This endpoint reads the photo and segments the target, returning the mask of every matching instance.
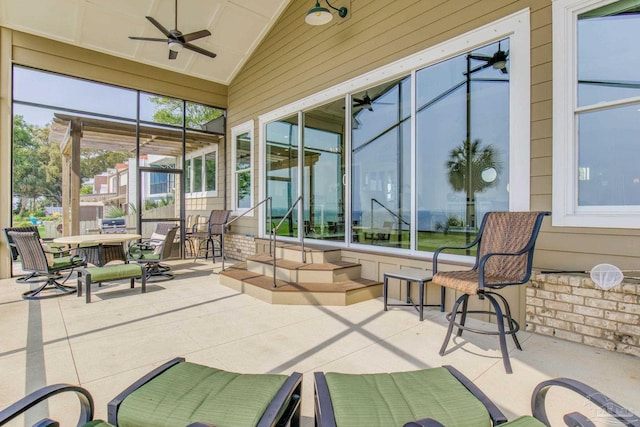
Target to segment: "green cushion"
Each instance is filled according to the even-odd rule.
[[[338,427],[376,427],[401,426],[411,421],[426,418],[432,418],[448,427],[459,426],[470,426],[479,427],[492,425],[489,413],[481,402],[477,399],[447,370],[441,367],[415,371],[391,373],[355,375],[351,374],[329,373],[325,374]]]
[[[83,259],[77,257],[72,260],[72,256],[65,256],[61,257],[53,258],[52,263],[50,266],[53,269],[57,269],[69,267],[74,266],[78,266],[83,264]]]
[[[506,423],[500,425],[502,426],[517,427],[546,427],[546,425],[537,419],[531,416],[522,416]]]
[[[122,402],[118,415],[118,426],[123,427],[138,427],[185,426],[190,423],[198,421],[216,425],[218,427],[255,427],[273,398],[287,379],[287,375],[263,374],[238,374],[187,362],[183,362],[176,365],[152,380],[131,394]]]
[[[160,254],[156,254],[153,249],[151,250],[146,250],[148,249],[141,250],[138,249],[130,251],[130,254],[133,259],[140,260],[151,260],[151,261],[160,259]]]
[[[82,427],[114,427],[113,425],[109,423],[102,420],[95,420],[91,421],[82,425]]]
[[[141,277],[142,273],[142,267],[138,264],[121,264],[117,265],[113,265],[101,267],[93,267],[85,269],[86,272],[91,274],[91,282],[98,282],[128,278],[137,277]]]

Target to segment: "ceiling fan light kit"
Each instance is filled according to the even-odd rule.
[[[174,29],[168,30],[154,18],[150,16],[146,16],[147,20],[153,24],[167,38],[156,38],[129,36],[130,39],[135,40],[161,42],[167,43],[169,49],[168,56],[169,61],[177,58],[178,54],[183,48],[212,58],[218,56],[214,53],[206,50],[190,43],[192,41],[212,35],[210,31],[205,29],[190,33],[184,34],[177,29],[177,22],[178,18],[177,11],[177,0],[175,0],[175,14]]]
[[[326,24],[333,19],[333,15],[327,8],[320,6],[319,0],[316,0],[316,4],[313,8],[309,10],[305,18],[305,21],[307,24],[317,26]],[[338,12],[338,16],[344,18],[347,16],[348,10],[346,7],[337,8],[330,4],[328,0],[325,0],[326,4],[332,9]]]

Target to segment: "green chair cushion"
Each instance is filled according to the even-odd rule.
[[[95,420],[91,421],[82,425],[82,427],[114,427],[113,425],[109,423],[102,420]]]
[[[131,258],[137,260],[147,260],[151,261],[160,259],[160,254],[158,254],[154,253],[154,250],[142,249],[137,249],[134,251],[130,251]]]
[[[238,374],[187,362],[183,362],[174,366],[133,392],[122,402],[118,414],[118,426],[123,427],[139,427],[184,426],[197,421],[213,424],[219,427],[255,427],[268,406],[289,376],[284,375],[268,374]]]
[[[92,267],[85,269],[86,272],[91,274],[91,282],[98,282],[128,278],[137,277],[142,277],[142,267],[138,264],[119,264],[117,265],[112,265],[101,267]]]
[[[83,264],[83,259],[76,257],[72,260],[72,256],[64,256],[62,257],[53,258],[50,265],[51,269],[58,269],[65,268],[73,266],[79,266]]]
[[[411,421],[430,417],[448,427],[460,426],[489,427],[492,423],[488,412],[482,403],[470,392],[445,368],[440,367],[416,371],[359,375],[335,373],[326,373],[325,376],[331,397],[336,421],[338,427],[376,427],[401,426]]]
[[[546,425],[539,420],[531,416],[522,416],[506,423],[500,425],[502,426],[515,427],[546,427]]]

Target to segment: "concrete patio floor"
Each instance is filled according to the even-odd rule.
[[[0,280],[0,407],[4,407],[41,386],[63,382],[79,384],[90,390],[96,403],[96,417],[106,419],[107,403],[124,388],[155,367],[176,356],[183,356],[189,361],[238,372],[257,373],[303,373],[302,426],[313,426],[313,371],[331,371],[357,373],[403,371],[451,364],[469,377],[511,418],[521,414],[530,414],[530,393],[541,380],[562,376],[586,382],[636,413],[640,413],[640,359],[525,332],[518,333],[525,351],[511,350],[514,374],[505,374],[496,337],[469,334],[456,339],[444,357],[437,355],[445,333],[445,315],[436,310],[425,310],[425,322],[419,322],[417,313],[413,309],[395,307],[384,313],[381,298],[344,307],[294,306],[271,305],[221,286],[210,262],[184,260],[171,263],[176,274],[175,280],[150,282],[146,294],[140,294],[139,286],[132,291],[126,283],[110,285],[94,292],[92,304],[87,304],[75,294],[35,301],[21,300],[21,294],[29,285],[15,283],[15,279]],[[34,422],[48,415],[70,425],[75,424],[77,407],[73,397],[60,396],[35,408],[25,417],[10,424],[19,426]],[[583,402],[558,394],[554,401],[554,410],[580,410],[601,425],[609,425],[609,420]]]

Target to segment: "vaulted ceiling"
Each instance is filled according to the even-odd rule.
[[[193,41],[193,45],[217,53],[216,57],[212,58],[184,49],[180,51],[177,58],[173,60],[168,59],[169,48],[165,42],[137,41],[131,40],[128,36],[159,38],[165,37],[145,16],[151,16],[169,31],[175,28],[175,0],[1,0],[0,5],[0,26],[52,39],[70,44],[223,84],[229,84],[233,78],[287,6],[291,0],[178,0],[177,28],[184,34],[206,29],[213,35]]]

